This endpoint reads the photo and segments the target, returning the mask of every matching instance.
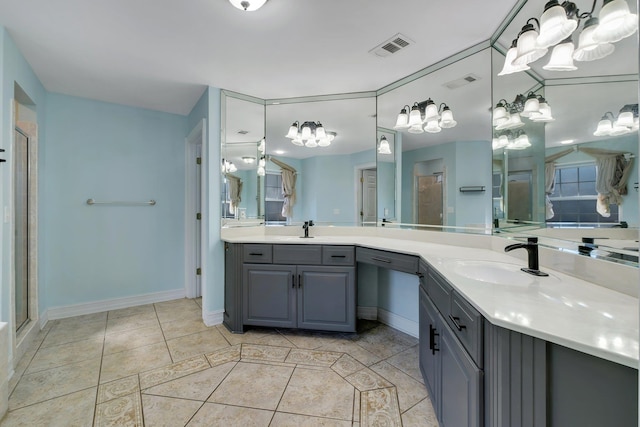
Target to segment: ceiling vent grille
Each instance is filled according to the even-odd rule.
[[[392,37],[369,51],[373,55],[384,58],[396,53],[403,49],[405,49],[410,46],[414,43],[411,39],[399,33]]]
[[[444,86],[448,87],[450,89],[456,89],[458,88],[474,82],[480,79],[480,77],[474,74],[469,74],[461,78],[445,83]]]
[[[241,135],[245,135],[249,133],[249,131],[243,130],[239,130],[237,133]]]

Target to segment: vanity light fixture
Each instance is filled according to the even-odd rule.
[[[230,3],[235,7],[241,10],[248,11],[253,11],[257,10],[263,6],[268,0],[229,0]]]
[[[266,172],[265,168],[266,166],[266,160],[264,155],[263,155],[258,162],[258,166],[257,173],[258,176],[265,176]]]
[[[231,162],[225,159],[222,159],[222,172],[225,173],[233,173],[237,171],[237,167]]]
[[[630,36],[638,30],[638,15],[630,13],[626,0],[605,0],[597,18],[593,16],[597,0],[593,1],[591,11],[581,13],[575,2],[565,1],[560,4],[557,0],[551,0],[546,3],[541,19],[530,18],[523,27],[507,52],[503,69],[498,75],[504,75],[526,70],[527,65],[544,56],[550,47],[555,46],[548,63],[542,69],[553,71],[572,71],[578,69],[572,61],[591,61],[604,58],[614,51],[613,43]],[[571,36],[581,21],[587,19],[581,31],[577,49],[574,45]]]
[[[420,134],[424,132],[437,133],[443,129],[456,127],[457,123],[453,117],[453,113],[447,104],[441,103],[438,107],[433,100],[430,98],[425,101],[419,102],[414,102],[412,107],[405,105],[398,115],[394,129],[397,130],[406,130],[410,133]],[[407,112],[410,107],[411,111],[408,115]]]
[[[328,147],[337,135],[337,133],[325,131],[323,125],[319,122],[305,121],[301,126],[297,120],[290,127],[288,132],[284,137],[291,139],[293,144],[299,146],[305,146],[309,148],[322,147]]]
[[[378,154],[388,155],[392,154],[389,143],[386,137],[384,136],[385,135],[381,136],[380,141],[378,147]]]
[[[255,162],[256,158],[254,157],[247,156],[243,156],[242,158],[243,162],[247,164],[251,164]]]
[[[617,118],[613,114],[612,112],[606,112],[598,123],[596,130],[593,134],[595,136],[618,136],[628,134],[637,131],[639,127],[638,112],[638,104],[628,104],[622,107]]]
[[[492,122],[495,129],[499,131],[516,129],[525,125],[520,118],[525,117],[534,122],[550,122],[555,120],[552,116],[550,107],[545,98],[530,91],[528,95],[518,94],[512,103],[509,103],[503,99],[499,100],[494,109]]]
[[[510,131],[495,133],[492,142],[492,149],[495,151],[503,148],[507,150],[523,150],[531,146],[531,144],[527,135],[524,131],[520,130],[514,132],[509,130]]]

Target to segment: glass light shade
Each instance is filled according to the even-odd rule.
[[[335,138],[337,134],[334,132],[329,132],[327,133],[327,137],[330,143],[331,142],[335,139]]]
[[[508,144],[505,148],[509,150],[523,150],[531,146],[531,142],[530,144],[527,134],[521,134],[514,140]]]
[[[518,39],[516,56],[513,61],[513,65],[518,66],[522,66],[535,61],[543,56],[548,52],[548,48],[541,48],[537,46],[537,42],[538,32],[531,26],[531,28],[520,35]]]
[[[317,145],[320,147],[326,147],[330,145],[331,145],[331,143],[328,138],[323,138],[319,140],[318,139]]]
[[[304,145],[309,148],[314,148],[318,146],[318,144],[315,139],[308,139],[305,143]]]
[[[229,162],[229,165],[227,170],[232,173],[237,171],[237,167],[232,163],[234,162]]]
[[[232,5],[241,10],[248,11],[255,11],[261,7],[265,4],[267,0],[229,0]]]
[[[510,118],[506,123],[496,126],[496,130],[501,130],[516,129],[526,125],[524,124],[521,119],[520,114],[516,112],[516,113],[511,114]]]
[[[505,135],[501,135],[498,139],[498,148],[503,148],[507,146],[509,144],[509,140],[507,136]]]
[[[500,148],[498,138],[494,137],[492,140],[492,150],[496,150]]]
[[[292,141],[293,144],[299,146],[303,146],[304,144],[301,137],[301,134],[298,134]]]
[[[596,131],[592,134],[595,136],[606,136],[610,135],[612,129],[612,125],[611,120],[607,119],[608,118],[603,118],[603,119],[599,121]]]
[[[408,120],[408,115],[406,114],[406,110],[402,110],[405,112],[398,114],[398,115],[396,123],[394,127],[395,130],[403,130],[408,128],[409,127]]]
[[[265,168],[261,166],[259,167],[258,167],[257,171],[257,175],[260,176],[265,176]]]
[[[315,137],[317,140],[322,139],[326,137],[326,133],[324,127],[320,124],[318,124],[316,128]]]
[[[531,96],[529,97],[528,97],[525,103],[524,108],[520,115],[524,117],[529,117],[533,114],[539,114],[539,101],[536,96]]]
[[[301,136],[302,140],[307,140],[311,138],[312,136],[312,134],[310,126],[304,125],[303,124],[301,131]]]
[[[640,127],[640,122],[638,117],[637,116],[634,120],[633,126],[632,126],[631,130],[634,131],[638,131]]]
[[[633,34],[638,30],[638,16],[635,14],[631,14],[628,6],[625,0],[614,0],[606,2],[600,11],[599,16],[599,24],[593,35],[594,40],[601,43],[611,43],[616,42]]]
[[[597,18],[590,18],[585,24],[585,26],[580,34],[578,47],[576,49],[573,54],[574,61],[591,61],[603,58],[611,54],[615,49],[614,45],[609,43],[602,43],[596,42],[593,38],[593,34],[597,27],[599,22]]]
[[[427,124],[424,128],[425,131],[431,133],[438,133],[441,131],[441,127],[440,127],[437,119],[433,120],[431,120],[427,122]]]
[[[263,155],[265,152],[266,142],[264,137],[260,142],[258,146],[258,151],[260,151]]]
[[[633,113],[628,111],[627,112],[623,112],[619,114],[618,118],[615,123],[614,127],[617,126],[622,126],[630,128],[633,126],[634,120]]]
[[[549,62],[542,68],[548,71],[573,71],[577,69],[573,62],[573,57],[574,47],[573,42],[569,41],[554,46]]]
[[[246,156],[242,157],[243,162],[247,164],[251,164],[255,162],[255,158],[253,157]]]
[[[617,123],[614,122],[611,129],[610,134],[612,136],[617,136],[624,135],[630,133],[631,133],[631,129],[627,127],[622,126],[618,126]]]
[[[541,102],[540,105],[539,112],[540,114],[530,116],[530,119],[535,122],[551,122],[556,120],[552,117],[551,110],[550,106],[545,102]]]
[[[378,153],[381,154],[387,155],[392,154],[390,148],[389,143],[385,136],[382,136],[380,142],[378,149]]]
[[[511,47],[507,52],[502,70],[498,74],[498,76],[502,76],[522,71],[529,70],[530,68],[527,64],[519,65],[514,65],[513,61],[517,55],[517,47]]]
[[[425,111],[425,117],[424,121],[429,122],[435,120],[437,120],[441,117],[438,113],[438,107],[433,102],[427,104]]]
[[[424,132],[424,131],[422,127],[422,123],[418,123],[420,124],[412,125],[408,130],[408,132],[411,133],[416,134],[420,134]]]
[[[442,112],[441,119],[439,124],[441,128],[452,128],[456,126],[457,124],[453,117],[452,111],[447,107],[446,106]]]
[[[540,19],[540,33],[536,40],[537,46],[541,48],[547,48],[560,42],[568,37],[577,28],[578,24],[577,20],[567,18],[566,10],[555,1],[556,5],[545,10]]]
[[[418,106],[417,105],[413,107],[412,108],[409,117],[409,125],[412,127],[423,124],[422,123],[422,119],[420,110]]]
[[[259,161],[258,166],[264,168],[266,165],[266,160],[263,158],[262,157]]]
[[[493,125],[495,126],[500,123],[498,123],[498,122],[508,118],[508,114],[505,107],[500,104],[499,104],[494,108],[493,113]]]
[[[299,130],[296,124],[294,124],[290,126],[288,133],[287,132],[286,138],[292,139],[296,138],[297,135]]]

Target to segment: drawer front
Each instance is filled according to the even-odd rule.
[[[322,247],[319,245],[273,245],[273,264],[294,264],[317,265],[322,264]]]
[[[355,261],[355,250],[353,246],[322,246],[322,263],[325,265],[339,265],[350,266],[354,265]]]
[[[356,261],[405,272],[412,274],[416,274],[418,271],[418,257],[410,255],[401,254],[373,249],[357,247],[356,252]]]
[[[451,297],[453,290],[451,286],[445,280],[432,270],[429,270],[426,283],[427,287],[427,292],[438,309],[445,318],[449,317],[451,306]]]
[[[482,326],[483,319],[480,313],[474,308],[462,297],[458,293],[454,291],[452,295],[451,304],[451,310],[449,315],[444,316],[451,327],[455,335],[460,341],[471,357],[481,369],[483,365],[483,350],[482,346],[483,338],[483,324]]]
[[[272,263],[272,245],[268,244],[243,244],[243,262],[248,263]]]

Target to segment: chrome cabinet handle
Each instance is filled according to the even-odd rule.
[[[460,319],[459,317],[455,317],[451,315],[449,315],[449,319],[451,320],[458,331],[463,331],[461,330],[466,329],[466,326],[459,323]]]
[[[292,274],[292,288],[295,288],[296,287],[295,276],[296,275]]]
[[[299,273],[298,278],[298,288],[301,288],[302,286],[302,277]]]

